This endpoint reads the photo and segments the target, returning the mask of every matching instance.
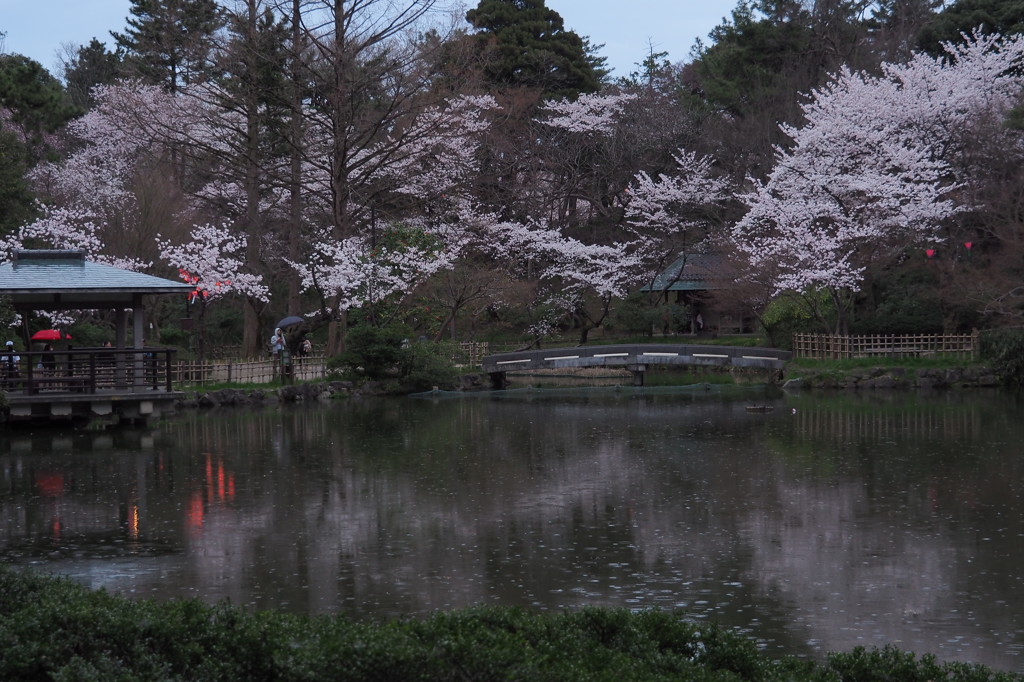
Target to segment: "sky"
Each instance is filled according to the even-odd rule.
[[[590,39],[592,44],[605,46],[598,52],[607,57],[614,76],[627,76],[651,52],[668,52],[672,62],[687,60],[696,38],[706,40],[707,34],[738,4],[736,0],[575,0],[547,0],[547,6],[562,15],[566,28]],[[85,45],[94,37],[112,48],[113,42],[109,31],[123,32],[131,4],[129,0],[0,0],[0,30],[6,34],[2,44],[2,52],[23,54],[34,59],[53,73],[59,61],[57,56],[64,44]],[[476,6],[471,0],[466,5]]]

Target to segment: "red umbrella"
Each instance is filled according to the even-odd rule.
[[[68,340],[72,338],[68,333],[52,329],[48,329],[44,330],[41,330],[32,335],[31,339],[34,341],[51,341]]]

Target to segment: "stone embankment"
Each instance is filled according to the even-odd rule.
[[[298,384],[274,388],[227,388],[208,391],[194,390],[186,392],[185,397],[176,403],[176,408],[206,408],[224,406],[247,406],[274,405],[284,403],[328,402],[336,399],[354,397],[389,395],[380,383],[369,381],[356,384],[350,381],[337,380],[318,383]],[[468,391],[486,390],[489,386],[487,374],[469,374],[460,377],[459,390]]]
[[[338,398],[364,394],[374,394],[377,389],[376,385],[371,383],[365,384],[356,389],[351,381],[331,381],[322,383],[300,384],[268,389],[254,388],[250,389],[228,388],[209,391],[188,391],[183,399],[176,403],[177,408],[205,408],[225,406],[255,406],[305,402],[325,402]]]
[[[973,367],[936,369],[872,368],[839,372],[789,367],[783,372],[782,385],[787,388],[828,389],[934,389],[996,387],[1000,385],[997,377],[989,368]],[[269,389],[254,388],[250,389],[228,388],[209,391],[190,391],[177,404],[177,408],[206,408],[224,406],[247,406],[274,405],[283,403],[326,402],[341,398],[387,395],[378,382],[367,382],[358,384],[348,381],[329,381],[320,383],[300,384]],[[460,377],[460,390],[467,391],[488,389],[487,376],[471,374]]]
[[[973,367],[913,369],[899,368],[870,368],[840,372],[812,370],[790,366],[784,372],[782,386],[788,388],[855,389],[935,389],[997,387],[1000,383],[997,377],[988,367]]]

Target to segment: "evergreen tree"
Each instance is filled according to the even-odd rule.
[[[779,122],[800,123],[802,115],[799,105],[807,95],[822,85],[830,75],[845,66],[856,69],[872,67],[879,60],[866,49],[868,27],[862,15],[866,9],[864,1],[818,0],[812,3],[795,0],[742,0],[733,11],[731,18],[712,30],[710,47],[698,43],[694,50],[694,63],[688,68],[687,80],[692,90],[710,108],[726,115],[709,119],[707,137],[721,141],[715,156],[738,177],[749,174],[762,175],[771,167],[775,146],[788,143],[778,127]]]
[[[565,30],[563,19],[556,11],[545,6],[545,0],[481,0],[477,7],[467,12],[466,18],[479,32],[480,40],[491,50],[486,68],[486,78],[496,88],[513,88],[522,87],[540,90],[545,97],[555,98],[574,97],[581,93],[592,93],[599,89],[602,76],[607,74],[601,58],[595,57],[589,43],[574,32]]]
[[[202,80],[210,75],[210,57],[213,50],[213,37],[224,25],[224,17],[215,0],[132,0],[131,14],[134,18],[128,19],[125,34],[111,32],[119,47],[125,51],[126,67],[148,83],[162,85],[173,92],[183,85]]]
[[[963,34],[969,35],[979,28],[983,34],[993,34],[997,33],[1008,36],[1024,32],[1024,0],[957,0],[939,14],[921,31],[918,41],[919,48],[933,55],[941,55],[944,51],[942,45],[945,42],[964,43]]]
[[[0,129],[0,235],[7,235],[21,225],[29,221],[33,212],[33,196],[28,187],[25,178],[28,168],[28,161],[26,148],[13,133]]]
[[[108,51],[105,45],[94,37],[88,45],[80,47],[74,57],[64,65],[64,78],[69,96],[75,105],[83,109],[89,109],[95,104],[90,91],[97,85],[114,83],[121,73],[121,51],[113,52]]]
[[[734,116],[744,117],[762,111],[769,102],[785,103],[795,108],[794,94],[803,86],[814,83],[815,79],[807,59],[813,38],[808,14],[800,8],[786,9],[772,7],[769,15],[759,16],[754,6],[742,1],[732,12],[732,19],[714,28],[709,35],[713,43],[709,48],[700,43],[696,46],[694,65],[702,97]]]
[[[942,8],[943,0],[880,0],[874,10],[872,16],[872,45],[881,60],[890,62],[904,61],[910,57],[912,51],[917,48],[917,39],[923,28],[935,19],[936,13]]]
[[[260,239],[266,228],[266,219],[261,208],[270,186],[269,170],[286,151],[288,92],[286,78],[288,62],[286,48],[289,35],[286,18],[276,16],[261,0],[245,0],[236,11],[228,14],[227,29],[229,40],[218,64],[224,75],[218,82],[221,106],[232,114],[225,119],[238,121],[230,149],[218,169],[232,168],[232,175],[245,194],[245,215],[231,216],[244,225],[247,241],[245,264],[251,273],[260,268]],[[244,306],[245,319],[243,344],[247,354],[256,355],[260,347],[259,307],[265,304],[265,299],[248,297]]]
[[[44,68],[36,61],[21,55],[0,55],[0,107],[8,111],[7,121],[2,124],[21,139],[27,149],[29,166],[33,165],[45,156],[48,151],[47,135],[55,133],[69,120],[80,113],[67,95],[62,85]]]

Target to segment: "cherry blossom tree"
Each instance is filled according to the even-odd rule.
[[[40,207],[41,216],[32,222],[22,226],[14,232],[0,239],[0,262],[10,261],[15,250],[40,248],[83,251],[88,260],[127,270],[142,271],[151,265],[136,258],[115,256],[106,252],[101,236],[105,227],[103,218],[83,207]],[[40,315],[46,317],[54,327],[65,328],[82,317],[83,311],[39,311]]]
[[[539,281],[538,298],[531,305],[535,308],[548,308],[555,317],[545,316],[534,322],[536,343],[556,327],[556,318],[567,314],[573,316],[580,329],[580,344],[586,343],[590,331],[601,326],[610,313],[613,302],[626,296],[630,288],[638,282],[642,271],[642,260],[624,244],[616,243],[608,245],[583,242],[547,225],[534,223],[530,224],[495,220],[486,231],[492,256],[496,258],[512,258],[525,270]]]
[[[714,230],[719,225],[714,210],[732,196],[732,187],[727,179],[715,175],[713,159],[681,149],[674,156],[677,168],[673,175],[661,174],[655,179],[643,171],[639,172],[629,190],[629,202],[626,208],[627,229],[635,236],[635,249],[646,265],[646,275],[650,283],[673,262],[679,263],[679,270],[671,274],[666,284],[674,283],[681,276],[688,254],[703,252],[713,248],[714,239],[720,236]]]
[[[549,131],[531,190],[548,194],[535,204],[540,209],[527,221],[498,223],[495,229],[505,250],[529,259],[530,267],[541,283],[538,303],[558,314],[571,314],[580,330],[580,343],[585,343],[591,330],[602,326],[616,301],[625,297],[632,288],[652,278],[682,251],[702,243],[713,228],[713,208],[728,196],[728,182],[715,177],[712,160],[681,149],[675,156],[676,173],[652,178],[645,171],[616,180],[601,168],[610,160],[605,151],[613,147],[626,109],[637,97],[630,92],[580,96],[577,100],[549,102],[539,112],[538,127]],[[586,241],[576,236],[589,232],[568,219],[572,216],[593,221],[610,215],[610,196],[622,196],[617,212],[625,217],[618,231],[590,232],[592,238]],[[590,209],[564,211],[565,201],[585,199],[592,205]],[[551,329],[555,321],[542,320],[539,328]],[[610,188],[608,182],[622,182],[618,189]],[[605,185],[595,192],[587,188]]]
[[[181,279],[194,287],[188,301],[197,311],[199,334],[198,354],[201,361],[205,355],[205,314],[207,305],[221,298],[231,295],[238,295],[264,302],[269,301],[269,290],[264,283],[261,275],[245,271],[246,238],[233,233],[229,226],[208,224],[193,227],[190,241],[180,244],[175,244],[158,238],[161,258],[176,268]]]
[[[638,277],[638,262],[629,243],[586,241],[572,235],[571,230],[607,211],[606,198],[615,191],[609,191],[600,178],[603,162],[603,146],[610,138],[625,108],[636,96],[626,93],[582,95],[575,100],[548,101],[539,109],[533,134],[539,142],[513,177],[529,201],[518,201],[518,207],[502,207],[504,215],[480,213],[479,240],[475,247],[499,263],[506,260],[506,269],[528,279],[537,279],[536,297],[527,307],[550,312],[534,322],[534,341],[538,342],[555,327],[557,319],[570,314],[580,330],[581,343],[585,343],[591,330],[600,327],[609,314],[613,301],[624,296]]]
[[[359,185],[366,195],[350,197],[350,209],[370,220],[353,235],[339,240],[336,229],[320,226],[302,262],[288,261],[300,275],[303,290],[314,293],[319,304],[312,326],[343,319],[348,309],[366,306],[369,320],[375,320],[378,303],[392,297],[404,299],[434,274],[454,265],[468,239],[466,227],[476,213],[471,196],[472,182],[479,166],[476,156],[480,133],[491,125],[488,114],[496,107],[493,99],[486,96],[452,97],[444,106],[431,107],[408,116],[395,138],[385,135],[365,154],[390,159],[390,164],[373,159]],[[329,177],[311,166],[307,184],[320,196],[329,189]],[[310,147],[316,146],[317,128],[312,127]]]
[[[97,87],[93,92],[98,106],[69,125],[68,133],[78,141],[74,152],[59,162],[40,165],[32,174],[33,182],[49,204],[87,212],[105,224],[100,237],[105,251],[116,255],[156,258],[156,234],[187,234],[187,228],[179,227],[190,208],[180,189],[180,173],[174,171],[170,161],[174,147],[193,148],[199,146],[195,139],[204,130],[215,130],[216,126],[208,124],[195,101],[173,96],[157,87],[124,83]]]
[[[961,134],[971,128],[972,121],[994,110],[1009,110],[1022,86],[1017,66],[1024,55],[1024,39],[975,36],[963,45],[948,45],[946,57],[938,59],[918,54],[905,64],[884,64],[880,75],[842,70],[802,108],[806,121],[801,127],[781,126],[793,142],[789,148],[776,150],[776,166],[765,181],[750,180],[754,188],[743,197],[750,209],[732,233],[754,271],[776,272],[775,291],[825,289],[831,294],[837,309],[836,332],[846,333],[853,295],[862,286],[867,268],[881,259],[894,257],[910,245],[943,241],[943,226],[965,207],[957,198],[963,178],[954,159],[963,151]]]

